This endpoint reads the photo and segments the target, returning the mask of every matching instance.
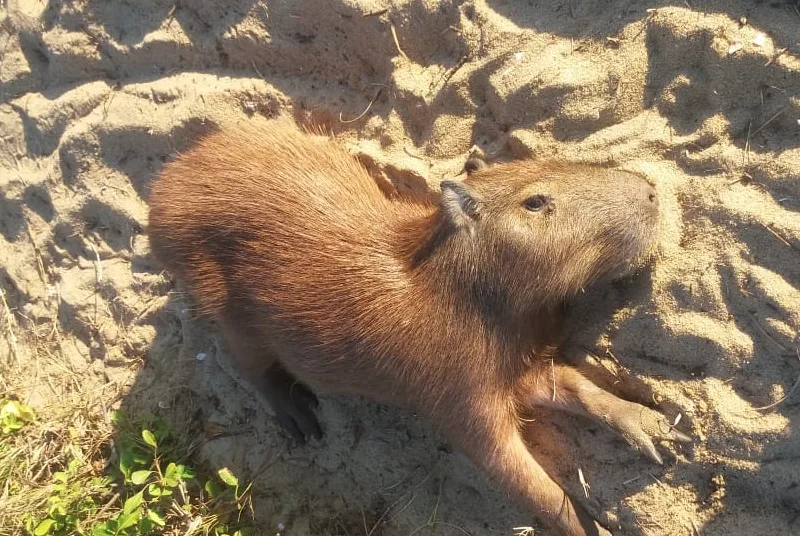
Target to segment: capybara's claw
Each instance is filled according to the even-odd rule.
[[[692,443],[693,439],[689,436],[681,432],[676,430],[673,427],[673,440],[678,442],[687,443]]]
[[[645,444],[639,447],[640,451],[644,453],[646,456],[659,465],[663,465],[663,460],[662,458],[651,441],[648,440]]]
[[[641,452],[656,463],[663,464],[663,459],[656,449],[653,440],[666,440],[686,443],[692,441],[691,437],[675,429],[663,414],[639,404],[626,401],[622,401],[607,417],[607,423],[620,433],[630,445]]]

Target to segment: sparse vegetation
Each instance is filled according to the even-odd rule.
[[[208,534],[216,536],[243,536],[253,531],[246,527],[251,508],[248,486],[242,487],[234,474],[225,467],[214,474],[205,474],[192,465],[192,448],[159,417],[149,414],[130,416],[120,411],[111,412],[108,421],[77,419],[71,424],[66,420],[49,421],[43,418],[69,415],[54,408],[43,408],[38,412],[18,400],[3,398],[0,404],[0,534],[24,534],[36,536],[86,535],[95,536],[162,534]]]

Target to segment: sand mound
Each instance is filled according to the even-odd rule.
[[[4,15],[0,44],[0,284],[21,332],[19,342],[0,338],[3,367],[20,373],[34,401],[51,400],[72,386],[38,382],[37,367],[78,371],[86,384],[116,383],[131,386],[122,403],[138,408],[152,406],[176,419],[197,419],[207,436],[202,452],[212,465],[227,465],[256,480],[256,516],[269,528],[285,522],[287,534],[412,534],[473,534],[510,534],[513,527],[535,524],[411,413],[357,400],[324,398],[320,415],[327,432],[325,443],[292,450],[259,405],[232,377],[209,327],[194,319],[181,297],[169,298],[170,279],[152,264],[145,233],[148,183],[166,160],[216,123],[281,112],[334,129],[377,177],[407,194],[434,195],[438,181],[457,174],[474,144],[496,159],[557,156],[598,163],[613,163],[647,173],[657,181],[666,212],[661,258],[647,276],[593,292],[575,312],[574,341],[596,354],[595,365],[622,388],[639,378],[667,408],[679,408],[698,441],[691,451],[668,450],[664,467],[655,467],[606,431],[564,416],[533,425],[531,442],[570,491],[580,497],[579,466],[590,486],[590,503],[607,522],[633,534],[758,534],[786,534],[800,532],[800,392],[789,393],[800,373],[800,14],[790,2],[717,1],[684,3],[591,0],[563,2],[363,0],[137,2],[94,0],[71,2],[11,1]],[[42,326],[57,326],[66,362],[34,363],[25,341]]]

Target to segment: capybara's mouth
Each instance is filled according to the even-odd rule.
[[[655,214],[651,224],[632,242],[636,245],[632,249],[631,254],[610,271],[607,278],[612,281],[616,281],[630,278],[639,275],[646,269],[652,266],[655,261],[658,257],[661,249],[661,244],[659,239],[662,222],[659,212]]]

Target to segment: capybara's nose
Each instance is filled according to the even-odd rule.
[[[659,205],[659,201],[657,193],[654,187],[647,183],[643,183],[640,189],[640,193],[641,199],[644,205],[652,207],[653,209],[657,209]]]

